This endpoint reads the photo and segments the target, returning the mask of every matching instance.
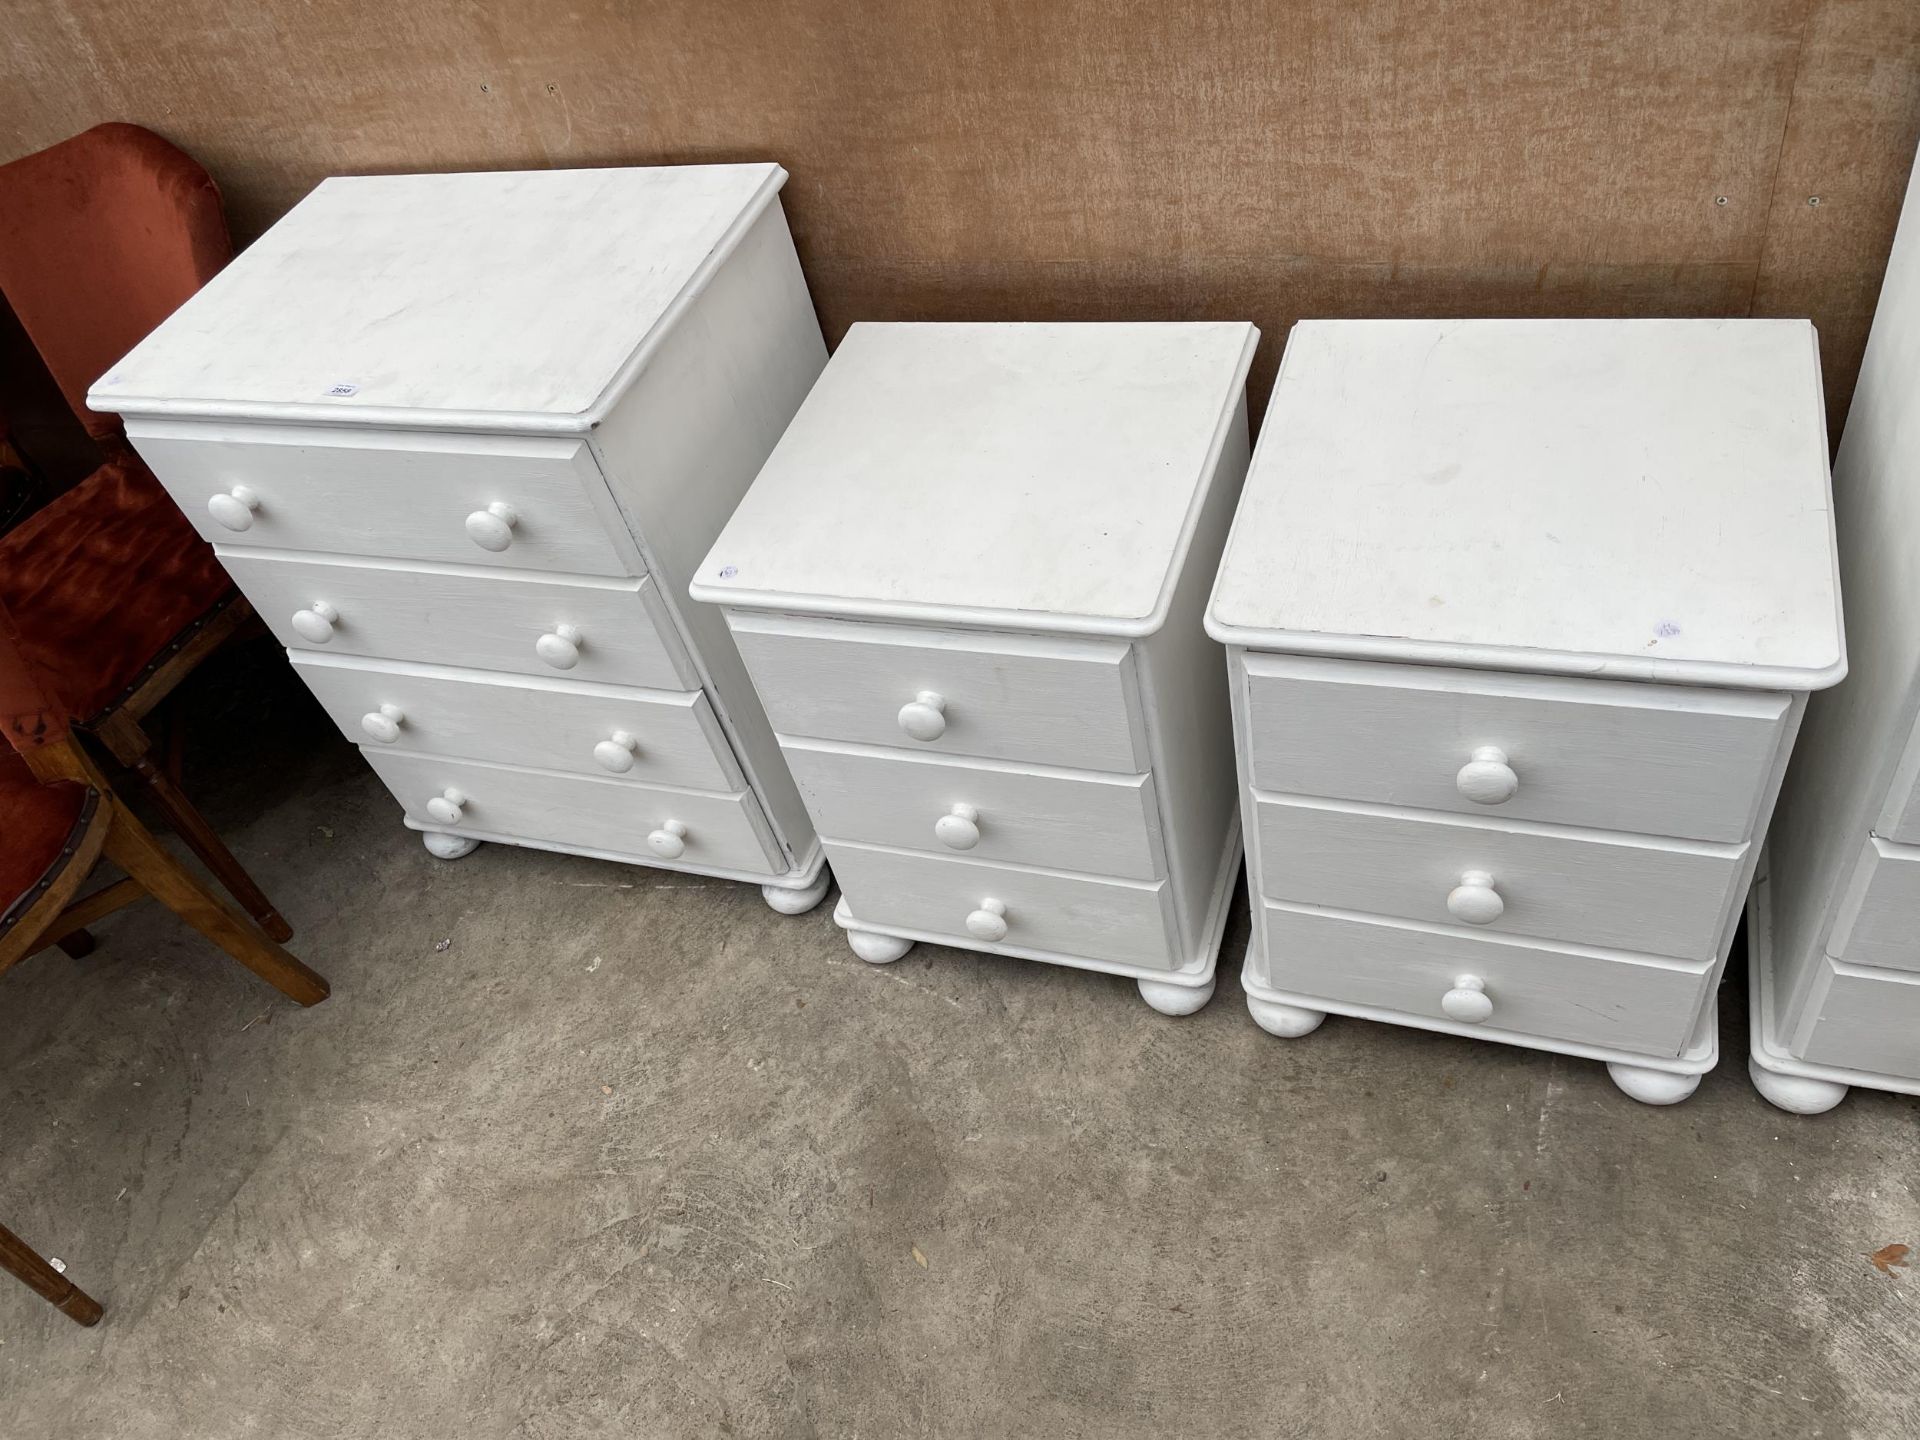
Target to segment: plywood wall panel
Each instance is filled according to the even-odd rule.
[[[1263,394],[1288,325],[1301,314],[1810,314],[1821,325],[1835,401],[1849,391],[1902,183],[1920,131],[1920,5],[1903,0],[1483,0],[1441,5],[1273,0],[976,0],[935,6],[884,0],[563,0],[496,4],[358,0],[13,0],[0,40],[0,156],[24,152],[107,117],[146,123],[194,151],[222,181],[239,238],[251,238],[327,173],[773,157],[793,172],[785,200],[830,339],[858,318],[1252,317],[1266,334],[1254,385]],[[1785,197],[1818,177],[1835,197],[1809,217]]]
[[[1920,138],[1920,4],[1913,0],[1826,0],[1810,9],[1790,114],[1783,138],[1752,314],[1812,315],[1820,328],[1830,416],[1843,413],[1864,348],[1906,187],[1906,169],[1888,159],[1912,155]]]

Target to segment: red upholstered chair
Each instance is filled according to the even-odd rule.
[[[146,895],[157,899],[242,964],[302,1005],[316,1004],[330,993],[325,980],[289,954],[176,860],[129,811],[91,759],[72,739],[64,708],[26,651],[23,637],[2,605],[0,610],[0,796],[0,976],[24,957],[55,943],[77,955],[93,948],[84,926]],[[90,1325],[100,1318],[101,1307],[5,1228],[0,1226],[0,1269],[13,1274],[80,1323]],[[121,868],[127,877],[79,898],[80,889],[103,854]]]
[[[216,189],[206,171],[169,142],[135,125],[107,124],[0,167],[0,288],[75,413],[101,448],[104,462],[89,478],[0,537],[0,595],[62,721],[91,733],[140,778],[170,825],[271,937],[286,940],[292,930],[177,785],[171,766],[156,764],[144,721],[152,710],[195,666],[252,620],[252,613],[202,540],[128,444],[118,418],[86,408],[87,388],[224,265],[232,252]]]

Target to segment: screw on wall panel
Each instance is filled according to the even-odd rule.
[[[1718,206],[1725,206],[1728,202],[1728,197],[1724,195],[1719,195],[1714,198],[1714,203]]]
[[[1817,207],[1821,204],[1821,197],[1817,195],[1808,197],[1808,206]]]
[[[480,86],[481,93],[485,94],[490,92],[490,86],[483,82]]]

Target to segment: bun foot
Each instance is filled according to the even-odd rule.
[[[1159,1013],[1170,1016],[1183,1016],[1195,1013],[1208,1004],[1214,994],[1215,984],[1210,978],[1203,986],[1188,986],[1141,979],[1136,982],[1139,993],[1147,1005]]]
[[[1267,1033],[1283,1038],[1300,1038],[1316,1030],[1325,1018],[1324,1012],[1274,1001],[1270,1001],[1248,996],[1247,1007],[1256,1024]]]
[[[1837,1106],[1846,1096],[1850,1087],[1841,1083],[1768,1071],[1750,1057],[1749,1062],[1749,1076],[1755,1087],[1766,1100],[1778,1108],[1795,1114],[1810,1115],[1823,1113]]]
[[[830,873],[823,867],[818,879],[809,887],[803,889],[789,888],[774,884],[762,884],[761,891],[763,898],[769,907],[781,915],[794,916],[806,913],[816,907],[825,896],[830,884]]]
[[[855,930],[847,930],[849,946],[859,958],[868,963],[877,965],[893,963],[910,951],[914,942],[874,932]]]
[[[465,857],[477,848],[480,842],[471,838],[439,832],[422,832],[423,844],[430,854],[445,862]]]
[[[1686,1099],[1694,1093],[1700,1081],[1699,1074],[1681,1074],[1613,1062],[1607,1065],[1609,1076],[1620,1090],[1630,1097],[1645,1104],[1660,1106],[1675,1104]]]

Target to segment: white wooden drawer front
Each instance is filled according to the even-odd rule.
[[[1251,654],[1244,658],[1252,783],[1261,790],[1722,842],[1746,840],[1768,779],[1791,701],[1780,695]],[[1499,750],[1517,785],[1505,801],[1481,804],[1467,795],[1460,772],[1484,746]]]
[[[1278,990],[1444,1022],[1443,997],[1469,975],[1479,980],[1493,1008],[1489,1018],[1472,1032],[1520,1040],[1537,1037],[1673,1057],[1687,1045],[1712,974],[1711,963],[1683,964],[1649,957],[1595,954],[1570,948],[1398,924],[1361,916],[1328,914],[1269,903],[1265,909],[1268,982]]]
[[[1073,876],[824,841],[827,857],[853,915],[862,923],[948,937],[954,945],[977,949],[1028,949],[1160,969],[1176,969],[1167,887]],[[1004,907],[1005,937],[990,945],[969,934],[968,917],[992,900]]]
[[[1821,962],[1803,1013],[1806,1018],[1791,1049],[1797,1057],[1814,1063],[1920,1079],[1920,974],[1870,970],[1825,957]]]
[[[662,689],[692,689],[699,684],[649,579],[617,581],[553,580],[515,573],[417,569],[374,562],[322,562],[226,552],[221,561],[273,631],[291,650],[305,649]],[[326,605],[335,617],[319,625],[295,615]],[[332,633],[318,643],[297,628],[304,623],[313,634]],[[558,634],[561,625],[573,628],[573,640]]]
[[[368,751],[366,758],[415,822],[448,833],[530,839],[577,849],[600,850],[647,859],[651,855],[693,867],[708,867],[774,875],[786,872],[752,795],[716,795],[432,757]],[[673,825],[684,827],[677,853],[659,854],[650,839],[658,832],[671,833]],[[450,823],[429,810],[436,797],[457,805],[458,819]]]
[[[1474,924],[1465,918],[1497,907],[1498,916],[1475,926],[1488,931],[1697,960],[1716,958],[1745,847],[1717,847],[1589,832],[1576,836],[1540,828],[1523,831],[1414,811],[1363,811],[1333,803],[1262,800],[1257,807],[1262,890],[1271,899],[1448,925]],[[1488,874],[1496,901],[1472,894],[1450,899],[1456,888],[1475,889],[1468,872]]]
[[[630,782],[648,782],[731,793],[747,787],[703,693],[651,691],[533,678],[519,679],[413,664],[294,652],[295,667],[349,740],[369,747],[567,771]]]
[[[1920,972],[1920,848],[1899,845],[1871,836],[1864,846],[1841,902],[1827,947],[1830,954],[1849,963]]]
[[[773,618],[729,612],[729,622],[775,730],[790,735],[1127,773],[1148,769],[1133,721],[1137,707],[1131,650],[1122,642],[943,632],[901,627]],[[902,709],[934,695],[938,708],[921,712],[923,739],[910,733]]]
[[[783,750],[819,832],[834,838],[981,860],[1146,880],[1162,877],[1155,798],[1149,776],[1111,777],[874,751],[856,751],[822,742],[787,741]]]
[[[490,438],[423,433],[304,429],[277,432],[233,425],[133,426],[137,449],[202,535],[219,544],[609,575],[640,574],[639,557],[605,490],[597,465],[584,441],[539,437]],[[510,527],[476,519],[475,527],[496,549],[469,534],[468,520],[495,505],[509,507]]]

